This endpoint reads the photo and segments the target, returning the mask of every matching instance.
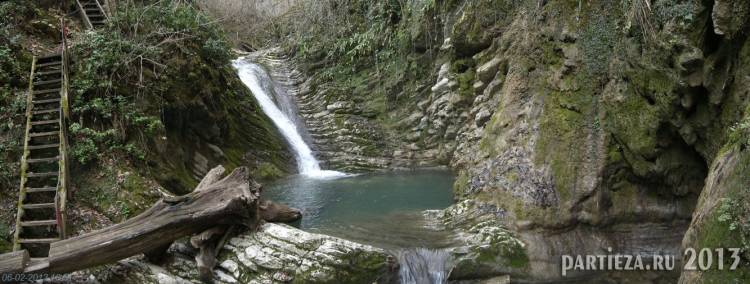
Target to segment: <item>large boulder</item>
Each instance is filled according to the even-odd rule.
[[[219,280],[229,283],[248,283],[277,281],[299,283],[364,283],[389,282],[392,276],[398,269],[394,258],[381,249],[324,235],[308,233],[286,225],[267,223],[256,233],[242,235],[231,239],[225,249],[220,255],[219,266],[216,270],[225,272],[228,277]]]

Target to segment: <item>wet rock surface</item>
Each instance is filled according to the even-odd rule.
[[[368,114],[353,102],[346,99],[341,99],[332,91],[323,86],[313,85],[311,78],[306,77],[296,68],[294,63],[286,57],[279,54],[277,50],[273,49],[250,54],[249,58],[263,65],[277,84],[281,93],[285,93],[296,104],[300,118],[301,128],[306,129],[307,135],[303,135],[311,146],[317,158],[323,163],[326,168],[353,172],[389,168],[391,155],[392,143],[386,137],[381,127],[375,122],[367,118]]]
[[[612,246],[615,253],[677,252],[682,234],[688,229],[688,236],[711,223],[690,223],[697,202],[701,212],[702,192],[715,187],[709,179],[731,133],[747,111],[748,36],[740,30],[748,25],[747,6],[743,1],[718,1],[678,3],[668,1],[650,2],[647,17],[634,17],[645,2],[632,1],[620,7],[596,3],[576,7],[567,2],[543,1],[530,5],[510,4],[497,8],[498,1],[463,1],[461,5],[443,6],[428,18],[418,18],[410,33],[420,40],[415,49],[434,56],[423,58],[428,76],[416,78],[418,87],[408,90],[400,88],[413,77],[377,77],[401,106],[383,111],[391,120],[381,120],[356,97],[371,98],[372,84],[342,95],[328,85],[338,81],[292,71],[297,58],[263,55],[270,70],[279,69],[280,78],[296,77],[300,91],[295,94],[319,155],[336,169],[372,169],[448,165],[458,173],[455,188],[457,203],[446,210],[441,220],[449,227],[470,236],[510,234],[498,239],[517,239],[529,265],[511,266],[507,259],[464,250],[465,261],[452,277],[481,279],[508,273],[521,279],[553,281],[560,276],[554,269],[560,254],[597,254]],[[676,281],[675,274],[644,273],[644,282]],[[356,75],[377,73],[366,69],[351,72]],[[315,72],[326,72],[333,68],[317,66]],[[437,35],[424,27],[439,26]],[[604,279],[623,279],[615,272]],[[432,41],[420,41],[429,33]]]
[[[397,278],[398,268],[395,257],[380,249],[328,236],[308,233],[283,224],[266,223],[255,232],[247,232],[230,239],[219,254],[217,266],[214,270],[213,283],[391,283]],[[169,250],[170,256],[166,263],[155,265],[138,258],[131,258],[110,266],[92,271],[78,272],[75,278],[77,283],[201,283],[193,258],[196,252],[187,242],[176,242]]]

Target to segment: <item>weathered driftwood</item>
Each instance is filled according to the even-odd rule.
[[[113,226],[72,238],[52,243],[49,254],[49,271],[55,273],[65,273],[112,262],[141,253],[147,253],[151,259],[158,259],[172,242],[179,238],[199,233],[219,225],[241,225],[252,228],[259,226],[258,201],[260,191],[258,185],[250,179],[246,167],[238,168],[221,180],[224,168],[220,166],[211,170],[192,193],[179,197],[162,199],[149,209],[135,217]]]
[[[212,271],[217,262],[216,258],[220,249],[220,240],[224,239],[228,232],[228,226],[216,226],[192,237],[190,241],[191,245],[199,249],[199,251],[195,258],[201,280],[205,282],[211,282],[213,274]]]
[[[207,283],[211,283],[213,276],[212,271],[217,262],[217,257],[221,249],[226,241],[234,232],[236,225],[226,226],[228,225],[220,225],[206,230],[199,234],[192,237],[190,241],[192,246],[199,249],[199,251],[195,258],[201,280]],[[300,219],[302,215],[300,210],[278,203],[268,200],[259,201],[258,210],[258,215],[263,221],[272,222],[292,222]]]
[[[16,251],[0,255],[0,273],[15,273],[22,272],[25,268],[29,261],[29,253],[25,250]]]

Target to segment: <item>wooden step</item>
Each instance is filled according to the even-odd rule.
[[[55,203],[38,203],[36,204],[26,204],[22,205],[22,208],[25,209],[40,209],[51,208],[55,208]]]
[[[44,66],[37,68],[35,72],[43,72],[42,70],[46,70],[44,72],[49,71],[62,71],[62,65],[52,65],[50,66]]]
[[[48,114],[51,113],[58,113],[60,109],[58,108],[51,108],[53,109],[40,110],[36,111],[32,111],[32,115]]]
[[[43,81],[39,81],[32,83],[35,85],[43,85],[57,83],[61,83],[62,81],[62,79],[55,79],[51,80]]]
[[[57,123],[58,125],[60,122],[60,120],[58,119],[51,119],[49,120],[32,121],[31,124],[32,125],[38,125],[53,124]]]
[[[28,172],[27,177],[56,177],[60,174],[57,172],[46,172],[44,173],[29,173]]]
[[[53,58],[60,58],[61,56],[62,55],[58,53],[56,54],[51,54],[43,56],[40,56],[39,55],[38,60],[41,60]]]
[[[28,149],[31,150],[47,149],[54,148],[58,148],[59,146],[59,144],[46,144],[42,145],[32,145],[28,146]]]
[[[61,90],[61,88],[54,88],[50,89],[47,89],[36,91],[33,92],[34,95],[38,95],[51,93],[60,92]]]
[[[19,239],[19,243],[34,243],[39,244],[50,243],[58,241],[60,241],[60,239],[58,238],[41,238],[37,239]]]
[[[53,104],[39,104],[34,106],[34,109],[41,110],[46,110],[57,109],[61,108],[57,105]],[[44,108],[39,106],[49,106]]]
[[[56,75],[62,75],[61,70],[51,70],[53,71],[48,71],[36,72],[35,75],[36,76]]]
[[[43,132],[33,133],[29,133],[29,137],[41,137],[48,136],[59,135],[59,131],[51,131],[49,132]]]
[[[55,124],[59,124],[59,120],[55,119],[53,120],[49,120],[37,121],[33,121],[32,120],[31,125],[40,125]]]
[[[50,66],[61,65],[61,61],[54,61],[52,62],[44,63],[40,64],[36,64],[36,68],[38,68]]]
[[[58,189],[55,187],[41,187],[37,188],[26,188],[26,192],[29,193],[49,192],[54,192]]]
[[[36,221],[23,221],[21,222],[21,226],[27,227],[36,226],[52,226],[57,225],[57,221],[55,220],[40,220]]]
[[[27,158],[27,163],[43,163],[56,162],[60,160],[60,157],[58,156],[54,156],[56,157],[46,158],[28,159]]]
[[[60,98],[52,98],[54,99],[37,100],[32,101],[33,104],[42,104],[51,103],[55,103],[60,101]]]

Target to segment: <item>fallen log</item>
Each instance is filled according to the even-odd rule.
[[[0,255],[0,273],[14,273],[23,272],[29,261],[29,253],[25,250],[21,250]],[[0,280],[0,282],[4,282],[4,280]]]
[[[149,209],[135,217],[113,226],[68,239],[52,243],[49,252],[47,271],[54,273],[65,273],[109,263],[141,253],[145,253],[157,259],[167,246],[177,239],[199,233],[219,225],[241,225],[252,229],[261,224],[257,206],[261,187],[250,179],[247,169],[243,167],[235,169],[231,174],[221,179],[224,169],[220,166],[211,170],[193,192],[183,196],[162,199]]]

